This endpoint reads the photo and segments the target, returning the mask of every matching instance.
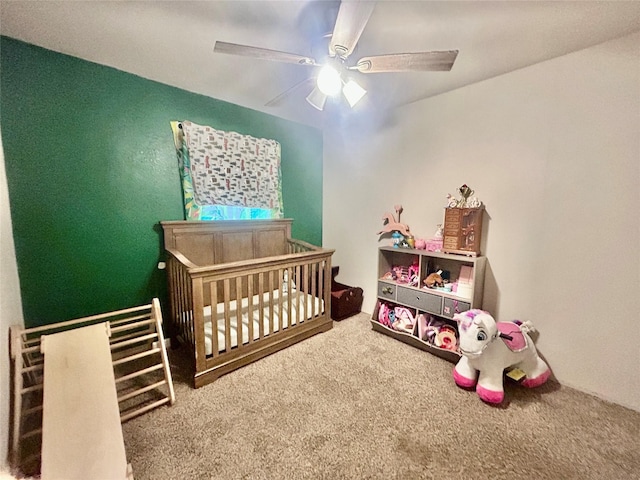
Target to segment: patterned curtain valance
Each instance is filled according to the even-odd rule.
[[[276,140],[258,138],[233,132],[224,132],[208,126],[202,126],[189,121],[172,122],[182,179],[186,218],[202,220],[224,218],[221,207],[238,207],[241,211],[248,208],[248,213],[242,213],[240,218],[254,218],[259,217],[282,218],[282,205],[280,155],[280,145]]]

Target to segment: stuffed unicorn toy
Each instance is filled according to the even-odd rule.
[[[453,370],[453,375],[456,385],[465,388],[476,387],[476,392],[481,399],[489,403],[501,403],[504,398],[503,377],[505,368],[513,366],[523,371],[527,377],[521,384],[530,388],[539,386],[546,382],[550,375],[550,368],[538,355],[535,345],[528,332],[534,330],[530,323],[521,324],[514,322],[496,322],[488,312],[476,309],[454,315],[454,319],[458,322],[460,352],[462,356]]]

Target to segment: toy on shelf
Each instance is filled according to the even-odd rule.
[[[423,281],[424,285],[428,288],[440,287],[444,285],[444,281],[441,275],[442,271],[439,270],[438,272],[434,272],[428,275]]]
[[[425,247],[427,251],[438,252],[442,251],[444,239],[443,232],[442,224],[438,224],[437,229],[433,237],[426,241],[426,245]]]
[[[415,287],[419,286],[419,266],[417,260],[415,260],[409,267],[403,266],[392,266],[390,271],[384,274],[381,279],[384,280],[390,280],[400,284],[403,284]]]
[[[539,356],[533,341],[528,333],[535,330],[529,322],[496,322],[488,312],[476,308],[453,316],[458,323],[459,339],[459,348],[462,356],[453,370],[453,375],[456,385],[465,388],[476,387],[476,392],[483,401],[496,404],[502,402],[504,398],[503,374],[508,367],[515,367],[524,373],[525,379],[521,382],[523,386],[531,388],[544,384],[550,376],[550,368]]]
[[[397,248],[400,247],[405,240],[405,237],[398,231],[393,231],[392,235],[391,235],[393,246]]]
[[[403,331],[407,333],[412,333],[414,328],[415,320],[411,310],[405,307],[396,306],[394,309],[395,316],[394,314],[395,320],[391,326],[394,330]]]
[[[418,315],[418,334],[420,339],[437,347],[447,350],[454,351],[458,351],[458,340],[455,328],[442,320],[438,319],[431,315],[422,313]]]
[[[401,306],[397,306],[393,304],[380,301],[378,313],[378,322],[396,331],[401,331],[407,333],[413,333],[415,322],[414,316],[410,309]]]
[[[400,223],[400,216],[403,210],[402,205],[396,205],[394,206],[397,216],[397,222],[394,215],[386,211],[382,218],[384,223],[383,224],[383,229],[377,233],[380,235],[387,233],[392,233],[396,231],[406,237],[410,236],[409,230],[409,226],[405,224]]]
[[[391,328],[392,320],[395,320],[395,312],[393,306],[384,302],[380,302],[378,312],[378,321],[379,323]]]

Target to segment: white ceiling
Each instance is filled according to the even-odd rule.
[[[437,50],[460,50],[451,72],[438,72],[358,74],[358,80],[369,92],[353,111],[343,100],[336,100],[320,113],[303,100],[312,88],[311,81],[294,90],[277,106],[268,108],[265,104],[294,85],[317,73],[317,68],[214,53],[213,46],[217,40],[307,55],[320,60],[325,53],[322,36],[332,30],[339,3],[334,1],[55,1],[0,0],[0,34],[135,74],[139,76],[320,128],[330,125],[332,119],[379,115],[387,109],[455,89],[640,30],[640,1],[587,2],[583,1],[378,1],[351,59],[368,55]]]

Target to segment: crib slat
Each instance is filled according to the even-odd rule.
[[[236,304],[236,314],[237,336],[237,340],[236,344],[238,348],[242,348],[244,341],[243,329],[242,308],[242,277],[238,276],[235,280]]]
[[[210,282],[211,313],[211,317],[212,345],[212,354],[214,358],[219,355],[218,334],[217,304],[218,294],[217,281]]]
[[[228,353],[231,349],[231,333],[230,310],[230,278],[225,278],[223,282],[224,307],[225,337],[225,349]]]
[[[292,269],[289,266],[285,271],[287,275],[287,291],[286,295],[287,299],[286,305],[287,309],[287,317],[289,326],[291,326],[293,317],[292,316],[292,309],[293,287],[294,285]]]
[[[309,264],[305,263],[303,267],[303,280],[305,285],[303,290],[307,295],[304,296],[304,302],[302,307],[303,313],[301,318],[301,322],[304,322],[308,318],[307,313],[308,315],[308,304],[311,297],[308,295],[310,293],[309,286]]]
[[[296,308],[295,315],[296,323],[299,323],[300,319],[300,307],[301,293],[304,289],[302,271],[301,265],[296,265],[296,277],[298,280],[297,282],[299,287],[295,294],[295,310]]]
[[[281,331],[285,328],[283,314],[283,269],[278,269],[276,274],[277,288],[278,292],[277,307],[278,311],[277,315],[278,317],[278,321],[276,325],[276,331]]]
[[[316,283],[318,275],[317,267],[318,265],[317,263],[313,263],[312,266],[312,274],[311,272],[312,286],[311,291],[314,296],[312,300],[312,304],[311,317],[314,318],[316,317],[316,302],[315,298],[320,296],[322,291]]]
[[[265,294],[264,285],[264,275],[262,271],[258,275],[258,282],[259,314],[259,339],[264,338],[264,314],[265,310],[264,305],[264,292]]]
[[[273,271],[269,269],[268,274],[269,301],[269,335],[272,335],[274,332],[274,294],[273,275]]]
[[[253,295],[254,277],[252,274],[247,277],[247,292],[248,306],[247,310],[248,320],[248,343],[251,344],[254,342],[254,309],[253,302],[254,300]]]

